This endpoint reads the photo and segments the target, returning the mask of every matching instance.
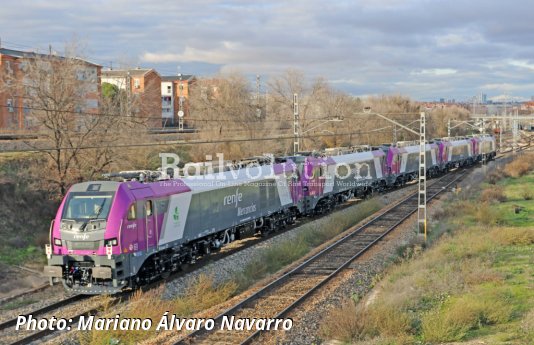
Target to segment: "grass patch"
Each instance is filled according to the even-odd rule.
[[[42,263],[46,263],[46,258],[43,249],[37,247],[32,245],[23,248],[19,248],[3,246],[0,249],[0,262],[10,265],[21,265],[28,262]]]
[[[11,310],[30,305],[37,302],[37,300],[31,299],[21,299],[23,300],[18,300],[9,302],[1,306],[0,305],[0,310]]]
[[[415,251],[403,256],[403,260],[389,268],[387,273],[379,283],[372,301],[348,302],[333,311],[321,328],[321,335],[328,339],[336,339],[346,343],[364,344],[386,344],[460,342],[475,339],[491,344],[531,344],[534,337],[534,291],[532,287],[534,272],[534,218],[534,203],[523,198],[520,194],[534,189],[534,174],[530,173],[518,178],[502,178],[489,186],[476,198],[454,201],[435,214],[431,228],[442,234],[441,239],[423,251]],[[522,211],[516,213],[518,205]],[[400,253],[406,253],[405,247]]]

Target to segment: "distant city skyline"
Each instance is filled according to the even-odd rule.
[[[121,0],[82,2],[47,0],[33,1],[21,0],[3,3],[0,18],[3,25],[0,37],[2,46],[15,49],[48,51],[49,44],[60,53],[66,42],[77,41],[83,45],[85,57],[105,67],[124,65],[154,68],[163,75],[192,74],[202,77],[222,73],[241,72],[252,80],[256,74],[262,75],[262,83],[288,69],[298,69],[311,79],[323,76],[334,87],[356,96],[391,94],[399,94],[421,101],[437,101],[442,98],[466,101],[484,92],[489,100],[530,100],[534,92],[533,72],[534,68],[534,24],[530,18],[534,5],[528,1],[491,2],[476,0],[469,2],[452,1],[384,0],[336,1],[327,4],[317,0],[251,2],[242,0],[181,2],[163,0],[156,3],[146,0]]]

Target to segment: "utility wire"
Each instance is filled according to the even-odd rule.
[[[189,145],[212,144],[259,141],[292,140],[295,136],[280,136],[278,137],[266,137],[254,138],[232,139],[225,139],[206,141],[185,141],[181,142],[179,141],[152,143],[133,144],[111,145],[115,148],[144,147],[169,146],[170,145]],[[70,147],[52,148],[35,148],[6,150],[0,150],[0,154],[31,152],[40,152],[64,150],[77,150],[96,149],[107,148],[104,146],[97,145],[93,146]],[[348,132],[343,133],[307,135],[300,136],[300,138],[307,138],[326,137],[350,135],[358,135],[374,133],[391,128],[391,126],[381,128],[368,131]]]
[[[34,107],[23,107],[23,110],[50,111],[50,112],[67,113],[74,114],[74,116],[82,116],[86,115],[91,116],[114,117],[119,117],[144,120],[145,119],[156,119],[160,120],[165,119],[161,116],[133,116],[121,114],[99,113],[87,112],[83,112],[72,110],[62,110],[50,109]],[[237,120],[215,119],[205,119],[187,118],[183,121],[190,122],[212,122],[217,123],[222,122],[245,123],[258,123],[271,122],[290,121],[293,120],[289,118],[285,119],[285,118],[277,120],[273,119],[243,120],[235,121]],[[323,120],[328,120],[328,117],[303,117],[300,121]],[[0,107],[7,108],[13,108],[20,109],[15,106],[0,105]]]

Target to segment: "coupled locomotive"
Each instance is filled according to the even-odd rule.
[[[185,264],[192,264],[200,257],[233,241],[258,234],[265,234],[295,222],[297,217],[328,212],[336,205],[354,197],[363,198],[376,191],[380,191],[402,185],[417,178],[419,147],[418,143],[403,142],[379,147],[344,148],[318,154],[305,154],[277,158],[272,162],[196,176],[170,178],[166,177],[146,182],[127,180],[121,182],[105,180],[79,183],[72,185],[60,206],[50,228],[50,243],[46,248],[48,263],[44,270],[51,282],[60,281],[68,291],[90,294],[118,293],[124,289],[142,285],[178,270]],[[446,138],[434,140],[426,144],[427,171],[430,176],[442,174],[453,168],[493,159],[495,155],[495,139],[488,135],[465,138]]]

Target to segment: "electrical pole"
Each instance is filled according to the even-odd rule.
[[[395,124],[393,127],[393,143],[396,144],[397,142],[397,127]]]
[[[451,120],[449,117],[447,127],[447,137],[450,138],[451,136]]]
[[[131,94],[130,96],[131,90],[131,80],[130,71],[128,71],[126,77],[126,114],[127,116],[131,116],[130,111],[130,104]]]
[[[375,113],[373,114],[392,123],[414,134],[419,136],[419,159],[418,202],[418,218],[417,227],[418,234],[424,233],[425,242],[427,238],[427,230],[426,189],[426,119],[425,112],[421,112],[419,122],[420,124],[419,131],[416,131],[379,113]],[[370,107],[364,108],[364,112],[370,113]]]
[[[514,154],[517,150],[517,138],[519,135],[519,118],[518,120],[519,114],[519,109],[516,108],[514,114],[514,116],[512,122],[512,132],[514,139],[514,147],[513,145]]]
[[[300,150],[299,126],[299,119],[298,98],[298,94],[294,92],[293,99],[294,120],[294,148],[293,153],[296,155]]]
[[[178,73],[179,79],[179,86],[178,84],[179,92],[179,108],[177,116],[178,114],[179,125],[178,129],[179,131],[183,131],[184,127],[183,121],[184,113],[182,108],[183,104],[183,97],[182,92],[183,88],[182,81],[182,74],[180,73]]]
[[[257,108],[256,109],[256,115],[259,119],[261,116],[260,97],[260,76],[259,73],[256,77],[256,86],[257,90],[256,97],[256,104]]]
[[[504,121],[497,121],[499,128],[499,151],[502,152],[502,135],[503,129],[502,122]]]
[[[419,181],[418,185],[419,189],[418,196],[418,228],[419,234],[423,233],[425,241],[427,240],[427,220],[426,197],[426,121],[425,112],[420,112],[420,120],[419,143],[420,147],[419,152]]]

